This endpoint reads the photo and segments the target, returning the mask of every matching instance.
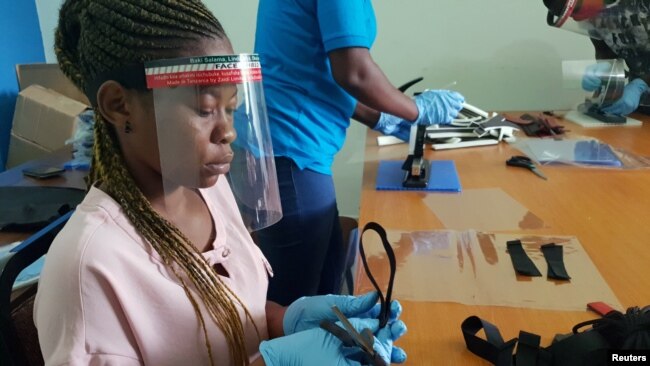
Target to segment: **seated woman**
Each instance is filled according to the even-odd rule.
[[[392,343],[405,332],[405,325],[397,319],[400,304],[392,303],[393,320],[386,328],[378,329],[375,292],[362,296],[324,296],[299,299],[286,308],[265,300],[271,268],[251,239],[239,210],[226,176],[234,159],[231,146],[237,135],[233,116],[238,104],[245,103],[248,111],[263,97],[250,94],[261,77],[253,57],[232,55],[234,50],[215,16],[199,1],[66,0],[62,6],[56,36],[56,52],[61,69],[90,99],[96,114],[94,151],[87,195],[51,246],[39,284],[34,317],[46,365],[182,365],[235,365],[262,364],[272,365],[335,364],[353,364],[339,339],[318,326],[322,319],[337,320],[330,308],[337,305],[359,330],[369,327],[375,334],[373,347],[386,362],[403,362],[406,354]],[[251,112],[251,120],[241,123],[260,123],[258,113]],[[252,164],[253,152],[239,162]],[[237,95],[244,89],[244,101]]]

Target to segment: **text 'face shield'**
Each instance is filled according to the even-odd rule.
[[[168,212],[174,212],[174,199],[182,187],[195,189],[212,187],[222,175],[226,176],[233,192],[247,228],[252,231],[266,227],[278,221],[282,216],[277,179],[263,91],[259,56],[252,54],[195,57],[154,61],[145,63],[147,87],[153,90],[153,96],[161,174]]]

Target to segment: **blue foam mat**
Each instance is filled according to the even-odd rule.
[[[403,161],[379,161],[376,183],[376,190],[403,190],[426,191],[459,192],[462,190],[458,174],[456,170],[454,161],[448,160],[434,160],[430,162],[429,173],[429,181],[427,187],[423,188],[409,188],[401,186],[405,175],[405,171],[401,169]]]

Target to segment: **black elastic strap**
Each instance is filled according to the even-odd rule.
[[[507,250],[509,254],[514,268],[517,273],[521,275],[530,276],[541,276],[540,272],[532,261],[528,256],[524,250],[520,241],[520,240],[507,241]]]
[[[548,265],[547,277],[560,280],[570,280],[570,277],[567,272],[563,260],[563,247],[554,243],[550,243],[541,246],[541,250]]]
[[[524,331],[520,331],[518,341],[517,350],[515,355],[516,365],[519,366],[536,366],[537,364],[538,355],[540,351],[540,347],[541,337],[538,335],[530,333]]]
[[[553,366],[597,365],[604,364],[607,357],[607,350],[610,347],[603,336],[598,331],[589,330],[571,336],[552,344],[547,348],[548,352],[552,354]]]
[[[385,327],[389,319],[390,313],[390,305],[394,280],[396,269],[396,261],[394,252],[387,238],[386,230],[379,224],[375,222],[369,222],[364,227],[360,235],[359,246],[360,255],[366,274],[377,291],[379,295],[381,306],[381,308],[379,316],[380,328]],[[390,265],[390,276],[385,295],[384,295],[372,274],[368,265],[363,245],[363,234],[368,230],[375,231],[380,237]]]
[[[471,316],[463,321],[461,328],[466,345],[469,351],[497,366],[513,366],[513,351],[517,342],[517,338],[512,339],[505,343],[497,327],[490,323],[476,316]],[[475,335],[483,328],[487,341]]]

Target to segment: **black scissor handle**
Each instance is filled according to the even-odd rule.
[[[506,165],[510,166],[521,167],[530,169],[534,167],[534,165],[533,161],[529,158],[525,156],[512,156],[511,158],[506,161]]]

